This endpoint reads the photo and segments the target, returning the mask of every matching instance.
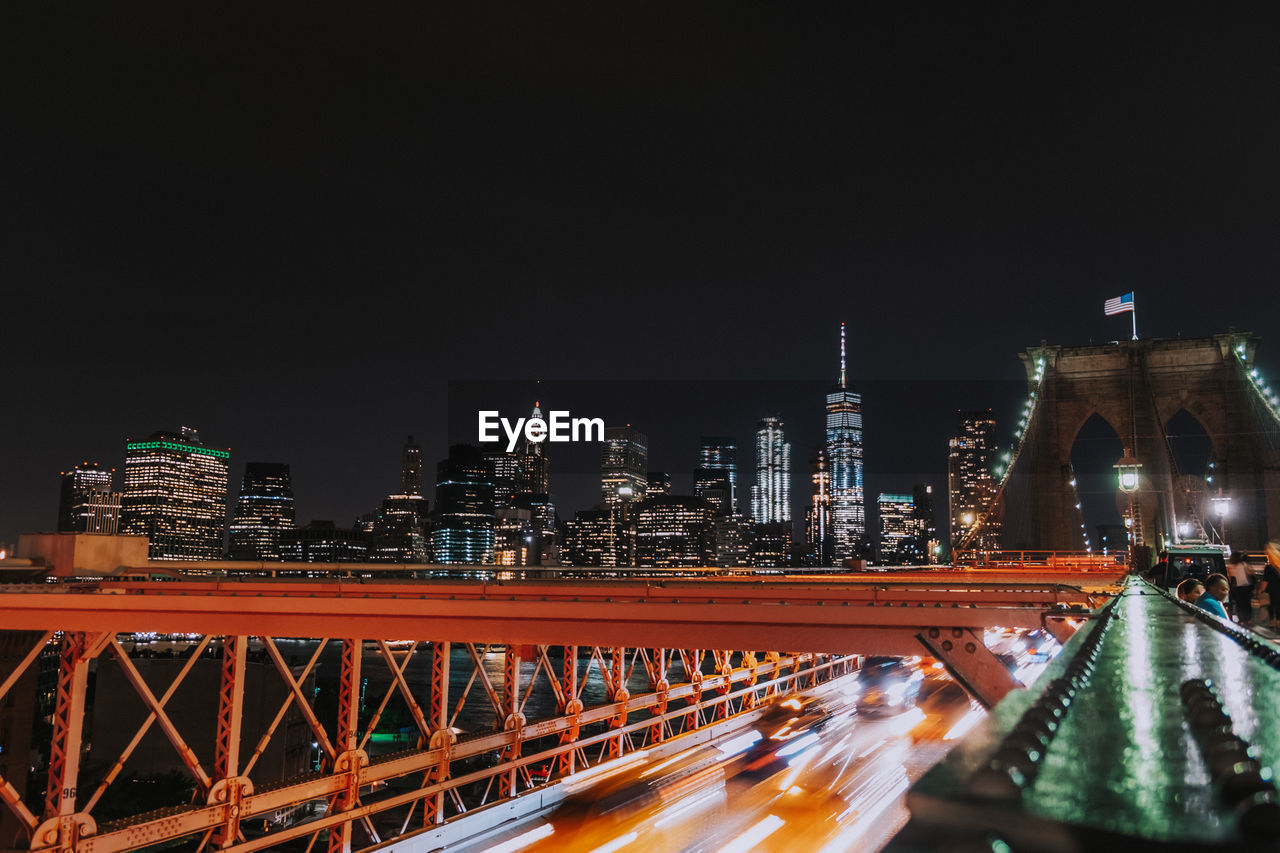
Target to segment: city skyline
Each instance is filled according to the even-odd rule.
[[[933,424],[936,440],[914,442],[908,446],[907,465],[901,465],[902,450],[897,451],[898,459],[889,464],[875,453],[869,458],[870,472],[866,495],[887,491],[910,491],[917,483],[927,483],[947,494],[947,442],[954,437],[954,414],[953,410],[945,414],[932,412],[926,420]],[[599,450],[590,450],[591,462],[587,467],[570,468],[575,450],[580,456],[584,445],[556,445],[561,455],[559,466],[552,465],[560,474],[559,481],[568,484],[552,495],[562,521],[571,518],[576,510],[596,507],[599,497]],[[659,436],[654,446],[659,450],[658,459],[674,463],[664,466],[672,470],[672,495],[696,495],[697,467],[703,455],[698,443],[706,441],[705,430],[700,426]],[[301,527],[311,521],[333,521],[341,528],[376,509],[379,498],[366,501],[347,500],[348,512],[308,511],[319,503],[314,494],[299,494],[297,523]],[[889,428],[907,409],[902,402],[921,396],[939,396],[929,391],[910,390],[903,393],[903,383],[880,382],[859,383],[859,387],[871,387],[873,399],[886,403],[884,411],[888,424],[880,424],[884,435],[902,433],[900,429]],[[1023,396],[1026,382],[1011,381],[1004,383],[945,383],[948,389],[966,399],[980,402],[1003,396],[1007,400],[1005,408],[1012,412],[1014,399]],[[808,464],[793,464],[790,480],[793,537],[803,541],[805,513],[811,499]],[[811,405],[813,389],[823,384],[815,379],[811,382],[767,383],[759,388],[761,399],[772,399],[779,389],[795,399],[809,404],[797,409],[799,421],[813,424],[823,416]],[[420,465],[423,458],[429,463],[447,456],[447,447],[459,442],[447,442],[445,453],[436,456],[439,441],[428,441],[426,451],[410,437],[402,455],[400,469],[381,483],[383,497],[406,481],[405,461],[412,457]],[[822,442],[813,440],[814,432],[821,429],[820,423],[814,428],[787,429],[788,438],[795,436],[798,457],[821,450]],[[1109,493],[1084,497],[1093,509],[1086,512],[1092,517],[1101,515],[1101,522],[1110,523],[1118,519],[1118,514],[1105,504],[1111,503]],[[867,539],[872,541],[878,524],[875,501],[864,499]],[[40,524],[23,530],[14,530],[7,539],[0,534],[0,541],[16,542],[18,533],[53,529],[52,524]],[[1112,461],[1108,456],[1095,464],[1094,478],[1109,476]],[[536,383],[503,382],[508,387],[557,388],[554,380]],[[749,482],[755,478],[752,454],[748,453],[741,474]],[[996,449],[1007,449],[1013,437],[997,429],[995,436]],[[1100,438],[1086,430],[1080,434],[1086,450]],[[546,480],[547,457],[537,453],[539,476]],[[752,411],[762,408],[748,395],[743,407]],[[891,392],[898,394],[898,404],[890,404],[881,394]],[[233,486],[228,497],[229,512],[234,505],[237,493]],[[231,461],[238,469],[246,463],[237,453]],[[526,445],[519,454],[523,458],[530,448],[541,449],[544,445]],[[742,399],[743,382],[734,383],[735,394]],[[392,448],[381,454],[388,459],[394,459]],[[741,430],[718,438],[733,439]],[[943,383],[923,383],[937,390]],[[750,506],[742,506],[746,516],[751,516]],[[564,383],[564,387],[572,388],[583,383]],[[629,411],[639,412],[643,406],[632,406]],[[656,396],[664,397],[660,382]],[[428,433],[439,434],[440,429],[429,429]],[[715,410],[714,404],[707,404],[706,410]],[[584,497],[585,492],[594,492],[594,497]],[[749,442],[738,439],[738,443],[749,446]],[[594,442],[586,447],[599,448]],[[707,386],[703,383],[698,386],[705,391]],[[590,485],[584,489],[582,484],[589,481]]]

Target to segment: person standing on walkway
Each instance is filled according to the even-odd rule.
[[[1230,584],[1226,576],[1219,574],[1211,574],[1205,582],[1205,592],[1196,603],[1201,609],[1221,618],[1227,619],[1227,614],[1223,604],[1228,598],[1230,593]]]
[[[1266,548],[1267,565],[1264,570],[1263,577],[1264,591],[1267,595],[1268,599],[1267,611],[1268,615],[1268,626],[1272,628],[1280,628],[1280,620],[1276,617],[1280,609],[1280,543],[1274,542],[1269,542]]]
[[[1226,566],[1229,580],[1231,585],[1230,592],[1231,612],[1237,622],[1245,627],[1253,623],[1253,608],[1252,604],[1254,579],[1250,569],[1248,557],[1244,553],[1238,551],[1231,553]]]

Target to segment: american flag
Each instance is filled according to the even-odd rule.
[[[1104,304],[1104,312],[1107,317],[1116,314],[1134,311],[1134,295],[1132,291],[1121,296],[1106,300]]]

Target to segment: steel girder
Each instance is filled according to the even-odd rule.
[[[474,666],[464,689],[450,696],[452,643],[435,642],[425,712],[404,673],[417,642],[398,656],[383,639],[366,659],[360,637],[340,641],[338,715],[331,729],[320,721],[301,688],[331,641],[320,639],[305,666],[287,666],[272,636],[205,635],[194,646],[169,685],[149,685],[114,633],[65,633],[60,643],[60,666],[51,776],[43,825],[14,796],[3,799],[32,832],[30,850],[111,853],[186,837],[197,838],[200,849],[261,850],[295,838],[327,839],[329,850],[345,850],[417,829],[413,816],[429,825],[483,803],[493,795],[510,796],[534,785],[531,768],[546,763],[558,776],[749,709],[768,694],[793,690],[855,669],[857,658],[771,653],[762,664],[752,653],[613,647],[505,647],[502,684],[492,684],[482,664],[491,646],[462,644]],[[149,713],[132,740],[88,798],[78,795],[85,689],[89,663],[108,649]],[[159,726],[198,790],[199,803],[98,826],[92,810],[151,726]],[[201,761],[199,740],[166,712],[167,703],[201,658],[220,646],[216,720],[209,773]],[[256,764],[292,708],[321,747],[322,771],[291,781],[254,784]],[[283,683],[285,698],[263,732],[245,730],[245,658],[251,643],[259,643]],[[398,697],[420,733],[417,747],[370,761],[365,748],[389,701]],[[324,816],[255,837],[244,835],[244,824],[308,803],[326,803]],[[457,738],[455,725],[461,712],[478,704],[492,713],[493,730]],[[388,686],[379,703],[359,700],[362,675],[379,662],[387,668]],[[528,721],[523,713],[531,695],[553,698],[554,716]],[[603,687],[605,702],[587,706],[582,693],[589,683]],[[474,760],[495,752],[502,756],[496,766],[475,768]],[[462,761],[468,772],[454,776],[450,769]],[[110,708],[98,706],[99,719],[109,719]],[[257,737],[256,747],[245,761],[245,747]],[[49,636],[24,661],[29,666]]]

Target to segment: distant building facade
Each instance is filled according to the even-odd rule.
[[[752,558],[752,546],[755,526],[749,518],[738,512],[723,516],[717,515],[714,522],[715,534],[715,545],[714,564],[723,567],[744,567],[753,565]]]
[[[474,445],[451,446],[448,457],[437,466],[436,499],[437,504],[431,534],[432,561],[444,564],[492,564],[494,560],[495,520],[493,469],[491,464]]]
[[[338,528],[332,520],[314,520],[308,524],[286,532],[281,537],[281,560],[292,562],[332,563],[362,563],[371,561],[369,553],[369,533],[357,528]]]
[[[892,565],[921,564],[926,560],[923,522],[916,516],[914,495],[882,493],[878,496],[877,503],[880,526],[879,557],[882,564]]]
[[[622,518],[620,513],[610,509],[581,510],[567,523],[562,558],[564,564],[579,567],[615,568],[633,565],[634,528]]]
[[[831,535],[830,494],[830,473],[825,450],[820,449],[811,463],[811,496],[809,505],[806,509],[805,522],[806,562],[812,566],[832,566],[834,559],[834,541]]]
[[[670,475],[664,471],[649,471],[646,476],[647,481],[646,486],[646,497],[654,497],[662,495],[668,495],[672,493],[672,485]]]
[[[95,502],[102,503],[100,496],[112,493],[114,470],[104,468],[96,462],[84,462],[61,474],[61,484],[57,532],[104,532],[90,530],[91,506]]]
[[[931,485],[921,483],[913,485],[913,494],[914,516],[921,528],[921,535],[927,562],[933,562],[938,559],[941,551],[941,544],[938,533],[933,489]]]
[[[739,511],[738,496],[737,441],[732,436],[701,436],[698,465],[695,474],[695,484],[698,479],[698,472],[719,472],[727,475],[729,488],[727,505],[721,509],[722,514],[728,515]]]
[[[708,566],[713,564],[715,541],[714,512],[705,501],[697,497],[664,495],[646,499],[637,509],[635,525],[636,566],[667,568]]]
[[[413,563],[423,563],[431,559],[427,533],[428,515],[428,500],[421,495],[398,494],[386,497],[375,513],[369,540],[369,555],[372,562]]]
[[[423,475],[422,451],[420,446],[410,434],[402,450],[401,481],[401,494],[412,497],[422,497]]]
[[[281,538],[295,527],[294,497],[289,464],[278,463],[248,462],[246,466],[230,527],[229,557],[233,560],[258,561],[277,561],[281,559]]]
[[[753,528],[751,548],[751,566],[781,568],[791,565],[792,535],[792,524],[788,522],[756,523]]]
[[[624,427],[609,427],[605,429],[602,451],[602,503],[606,508],[641,501],[647,493],[648,440],[646,436],[628,425]]]
[[[208,446],[202,442],[197,430],[183,427],[179,433],[157,432],[144,441],[127,441],[122,491],[120,532],[127,535],[145,535],[150,539],[149,555],[152,560],[216,560],[222,556],[227,512],[229,450]]]
[[[979,550],[998,550],[1001,546],[1001,520],[993,516],[983,519],[993,507],[999,486],[991,471],[997,450],[996,439],[996,423],[991,410],[958,412],[958,433],[950,442],[948,465],[948,489],[951,547],[955,550],[975,526],[981,523],[980,533],[968,547]]]

